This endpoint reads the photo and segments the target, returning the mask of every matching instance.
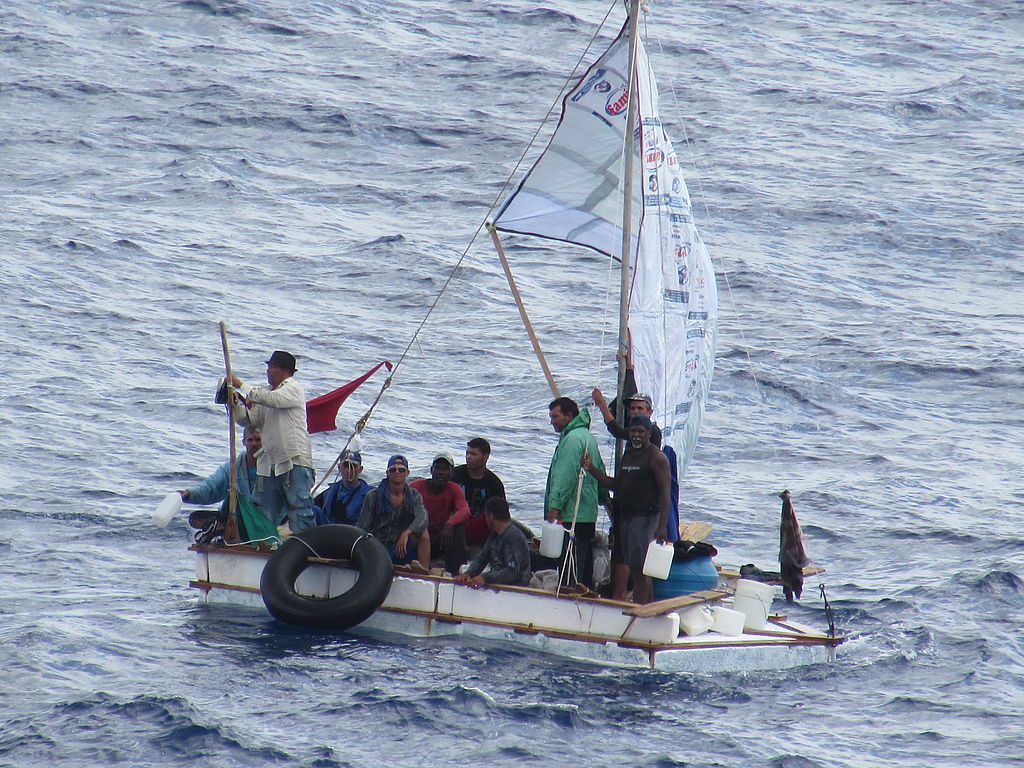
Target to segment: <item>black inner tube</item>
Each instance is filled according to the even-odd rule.
[[[276,619],[293,625],[325,629],[344,629],[357,625],[374,613],[388,595],[393,579],[393,566],[388,552],[378,540],[356,527],[333,524],[315,527],[294,535],[271,556],[262,573],[260,585],[263,600],[267,608]],[[309,556],[351,560],[353,567],[359,574],[355,584],[343,594],[326,599],[299,595],[295,589],[296,578],[309,566]]]

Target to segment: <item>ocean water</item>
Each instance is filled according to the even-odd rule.
[[[386,359],[404,361],[363,437],[368,477],[379,477],[388,454],[403,450],[421,473],[439,449],[458,455],[469,436],[486,435],[518,517],[539,521],[545,469],[555,440],[545,414],[549,395],[491,249],[476,233],[609,7],[598,0],[395,1],[229,0],[7,0],[0,8],[0,348],[6,374],[0,394],[0,766],[405,766],[486,765],[866,767],[1014,766],[1024,757],[1024,513],[1022,252],[1024,248],[1024,9],[1018,2],[652,1],[646,28],[666,114],[719,277],[721,320],[715,382],[699,447],[683,484],[684,516],[710,521],[724,561],[775,564],[780,490],[788,487],[846,643],[834,665],[746,675],[691,676],[601,668],[489,645],[431,640],[395,643],[294,630],[261,613],[198,605],[184,519],[157,530],[148,517],[164,494],[209,474],[227,454],[227,423],[211,397],[223,363],[217,322],[228,323],[233,365],[243,378],[260,380],[269,350],[293,350],[309,396],[324,393]],[[614,276],[598,255],[512,238],[507,249],[526,302],[563,391],[583,402],[594,385],[613,388]],[[383,383],[379,373],[342,408],[339,431],[313,437],[318,467],[325,470]],[[827,622],[815,579],[790,614],[817,627]],[[608,41],[623,19],[617,5],[595,45]]]

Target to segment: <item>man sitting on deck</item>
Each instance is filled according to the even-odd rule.
[[[314,514],[318,525],[334,523],[356,525],[361,514],[364,498],[371,488],[360,476],[362,471],[361,454],[357,451],[345,451],[341,464],[342,479],[329,485],[325,491],[317,495],[314,500]]]
[[[454,464],[450,455],[443,453],[436,455],[431,466],[431,477],[414,480],[409,485],[421,494],[428,518],[430,556],[436,554],[444,557],[445,569],[454,576],[466,561],[466,523],[470,517],[470,510],[460,486],[450,480]],[[429,561],[420,561],[429,568]]]
[[[531,576],[529,551],[526,538],[521,529],[512,522],[507,501],[501,497],[493,497],[485,504],[485,519],[491,532],[479,553],[465,573],[456,575],[453,581],[476,589],[488,584],[504,584],[524,586],[529,583]]]
[[[222,508],[226,509],[230,478],[230,460],[222,464],[216,471],[198,485],[178,491],[183,501],[193,504],[202,505],[223,503]],[[262,447],[261,433],[255,428],[250,426],[245,428],[243,435],[244,453],[237,458],[237,471],[236,478],[239,498],[244,498],[252,502],[257,480],[255,455]],[[253,504],[259,510],[259,505]]]
[[[426,535],[427,517],[420,494],[406,483],[409,470],[407,458],[397,454],[389,459],[386,477],[376,488],[372,488],[366,495],[357,526],[378,539],[388,550],[393,562],[397,564],[409,564],[418,557],[420,563],[429,563],[429,539]]]

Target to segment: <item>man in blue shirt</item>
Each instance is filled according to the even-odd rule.
[[[262,511],[253,498],[256,486],[256,454],[262,447],[261,433],[255,428],[250,426],[245,428],[243,435],[244,452],[237,460],[237,481],[239,497],[249,500],[256,509]],[[198,485],[178,491],[184,501],[194,504],[203,505],[226,502],[228,495],[230,476],[230,460],[222,464],[216,471]]]
[[[341,464],[342,479],[329,485],[327,489],[315,497],[313,512],[318,525],[334,523],[356,525],[362,509],[363,501],[371,487],[360,476],[363,469],[361,455],[359,451],[345,451]]]

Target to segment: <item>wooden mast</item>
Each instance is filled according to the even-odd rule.
[[[631,268],[632,206],[634,171],[634,138],[637,120],[637,60],[639,0],[629,0],[629,37],[630,45],[627,87],[628,100],[626,133],[624,138],[623,179],[623,210],[620,274],[619,332],[617,349],[618,371],[616,419],[622,424],[626,412],[624,392],[629,356],[629,333],[628,329]],[[616,440],[616,464],[622,451],[622,440]]]

